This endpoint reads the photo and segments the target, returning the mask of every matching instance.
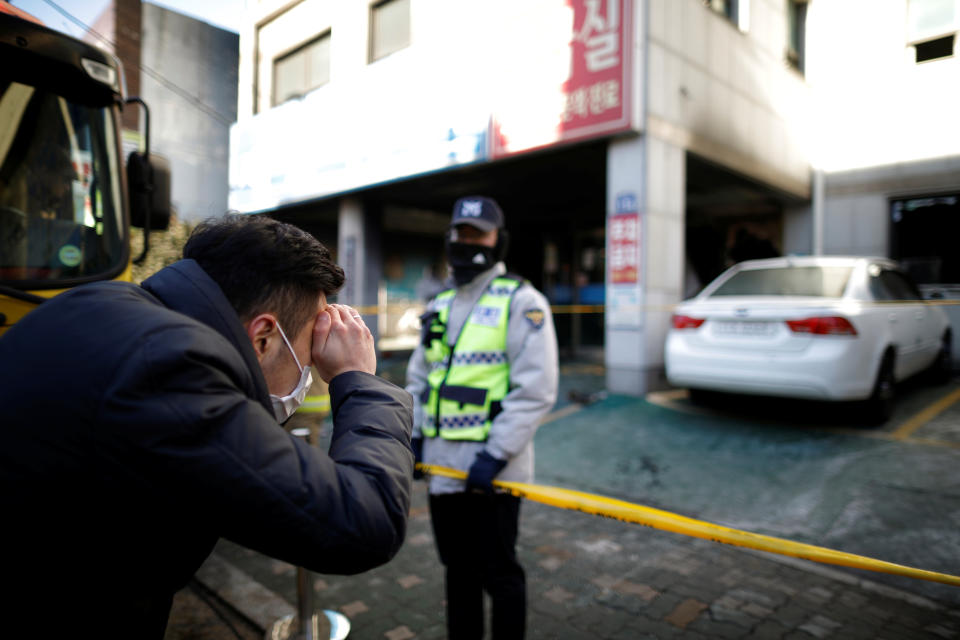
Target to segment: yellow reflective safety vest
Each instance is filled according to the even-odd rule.
[[[510,371],[506,348],[510,306],[513,295],[523,283],[522,279],[508,275],[494,278],[471,311],[452,349],[446,335],[450,309],[456,293],[454,288],[436,295],[433,311],[423,317],[425,357],[429,368],[427,396],[424,400],[424,423],[420,428],[425,437],[441,437],[449,440],[486,441],[492,422],[501,409],[501,402],[509,390]]]

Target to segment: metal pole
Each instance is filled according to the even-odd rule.
[[[274,623],[265,635],[266,640],[344,640],[350,632],[350,624],[346,616],[335,611],[325,610],[319,613],[314,611],[313,574],[300,566],[296,568],[297,591],[297,613],[280,619]],[[296,428],[290,431],[295,436],[299,437],[312,446],[316,444],[316,437],[309,428]]]
[[[297,586],[298,606],[297,611],[299,620],[297,635],[297,640],[320,640],[318,625],[318,618],[314,611],[313,599],[312,578],[309,571],[301,567],[297,567]]]

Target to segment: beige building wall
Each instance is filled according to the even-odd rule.
[[[641,323],[635,328],[608,327],[606,342],[607,386],[614,391],[638,395],[662,385],[663,347],[670,321],[669,309],[684,297],[687,169],[686,154],[690,152],[772,188],[806,200],[810,195],[810,166],[805,134],[808,120],[809,92],[802,76],[787,66],[785,59],[787,27],[786,3],[779,0],[741,0],[738,24],[704,6],[700,0],[649,0],[640,4],[646,13],[645,137],[635,153],[643,160],[631,160],[629,153],[616,153],[616,148],[627,143],[615,142],[608,158],[608,180],[617,188],[630,182],[630,168],[613,164],[633,163],[639,175],[633,179],[642,186],[643,307]],[[787,244],[803,244],[809,237],[809,227],[803,224],[803,213],[791,212],[786,227]]]
[[[829,254],[888,255],[890,202],[891,198],[960,191],[960,129],[957,125],[957,109],[960,104],[960,59],[955,51],[952,57],[917,63],[911,35],[907,0],[837,0],[826,2],[811,2],[808,20],[808,80],[816,98],[814,163],[825,172],[823,251]],[[863,28],[863,16],[870,16],[869,28]],[[954,29],[960,27],[960,15],[955,16]]]
[[[340,22],[345,8],[354,3],[336,2],[329,0],[250,0],[247,7],[247,17],[240,35],[240,84],[253,90],[238,97],[238,111],[242,119],[272,108],[272,86],[273,63],[276,57],[292,50],[330,29],[336,19]],[[347,45],[347,38],[337,38],[333,44]],[[332,60],[340,61],[345,56],[332,54]],[[331,77],[335,76],[335,70],[331,68]],[[346,23],[337,25],[344,28]]]
[[[253,86],[254,90],[239,97],[238,111],[243,119],[271,108],[273,60],[327,31],[332,31],[330,83],[318,91],[335,94],[339,100],[348,102],[368,97],[372,87],[395,106],[420,96],[425,99],[420,108],[428,110],[440,100],[456,101],[458,110],[468,110],[466,96],[487,112],[501,100],[510,100],[510,92],[539,82],[543,78],[524,73],[524,66],[540,45],[531,47],[530,42],[536,40],[545,7],[556,8],[555,0],[487,0],[481,1],[411,0],[411,45],[373,64],[369,60],[368,41],[370,10],[377,0],[251,0],[241,37],[240,86]]]
[[[739,25],[706,8],[699,0],[649,0],[648,129],[651,135],[669,140],[674,144],[746,176],[803,198],[810,196],[809,153],[805,143],[810,104],[808,89],[802,76],[788,67],[785,61],[787,29],[786,2],[779,0],[741,0]]]
[[[910,35],[907,0],[837,0],[825,1],[811,2],[808,19],[808,80],[816,96],[817,165],[829,173],[957,155],[960,150],[960,127],[956,126],[957,107],[960,102],[960,60],[957,56],[917,63]],[[863,22],[864,16],[870,16],[869,29]]]
[[[250,3],[248,26],[241,34],[240,84],[256,90],[240,93],[237,138],[258,133],[257,156],[285,158],[303,148],[311,151],[290,167],[318,162],[317,153],[327,153],[332,160],[386,147],[398,135],[397,148],[415,148],[428,129],[417,120],[454,118],[474,128],[491,114],[526,106],[532,113],[549,113],[542,105],[529,105],[517,96],[551,97],[541,89],[568,73],[567,42],[544,41],[544,33],[569,34],[570,29],[544,29],[544,20],[566,20],[564,0],[411,0],[411,46],[375,63],[368,63],[367,40],[370,0],[266,0]],[[810,109],[806,84],[786,63],[786,3],[780,0],[740,0],[740,23],[735,25],[697,0],[636,0],[633,4],[635,49],[630,53],[637,93],[632,120],[638,133],[611,138],[607,158],[607,214],[612,215],[617,197],[626,191],[639,199],[643,272],[640,296],[645,309],[625,323],[608,323],[605,346],[611,390],[637,394],[658,385],[670,307],[682,297],[688,151],[801,200],[810,197],[810,173],[805,128]],[[330,82],[299,101],[270,111],[273,59],[332,29]],[[296,120],[298,143],[261,151],[275,136],[261,135],[279,120]],[[237,182],[253,182],[262,170]]]

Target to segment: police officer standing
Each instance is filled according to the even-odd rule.
[[[408,362],[407,389],[415,399],[413,444],[418,461],[469,471],[466,482],[439,476],[430,477],[429,506],[439,555],[446,572],[447,626],[450,640],[481,639],[484,629],[483,592],[492,598],[491,636],[495,639],[524,637],[526,613],[525,575],[516,554],[520,498],[493,489],[493,478],[531,483],[534,469],[533,438],[538,425],[552,407],[557,396],[558,364],[556,336],[550,309],[544,296],[523,278],[507,273],[503,261],[507,246],[503,212],[493,199],[473,195],[456,201],[446,241],[447,258],[453,272],[449,287],[434,297],[422,319],[422,340]]]

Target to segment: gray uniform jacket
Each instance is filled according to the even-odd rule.
[[[502,410],[493,421],[487,442],[453,441],[438,437],[423,439],[423,462],[468,471],[478,452],[485,448],[494,457],[509,461],[497,479],[532,483],[534,466],[533,438],[539,424],[556,402],[558,379],[558,358],[556,334],[547,298],[526,282],[515,293],[510,306],[507,345],[511,389],[502,402]],[[471,311],[493,278],[507,273],[503,263],[497,263],[494,267],[480,274],[469,283],[458,288],[450,312],[447,333],[448,344],[454,344]],[[422,344],[412,353],[407,370],[407,390],[415,398],[413,437],[421,437],[423,409],[420,399],[427,388],[429,369]],[[430,493],[437,494],[464,491],[464,481],[435,476],[430,478]],[[537,314],[525,315],[536,310],[543,313],[542,322],[537,322]],[[435,310],[432,301],[427,310]]]

